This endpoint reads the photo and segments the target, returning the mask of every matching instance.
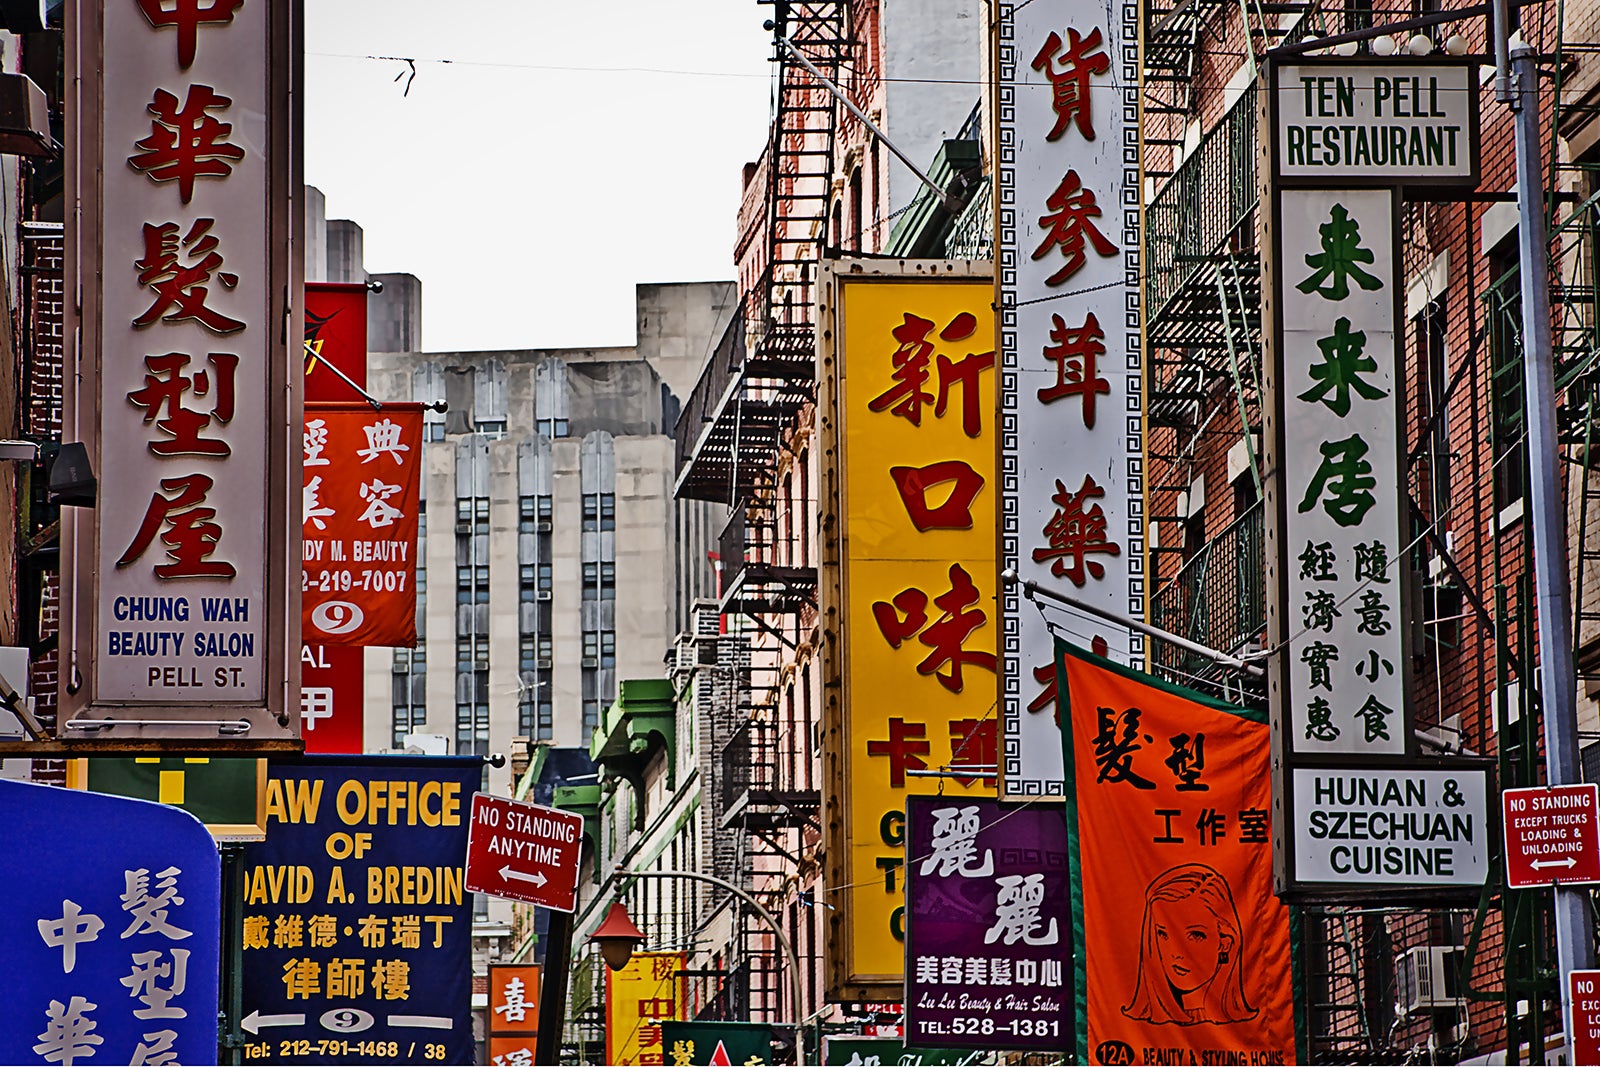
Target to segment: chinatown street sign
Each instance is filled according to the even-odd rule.
[[[1277,120],[1273,134],[1280,180],[1342,185],[1357,180],[1390,184],[1477,185],[1478,81],[1476,64],[1466,61],[1388,61],[1322,59],[1280,64],[1274,69]]]
[[[68,305],[66,439],[85,441],[98,484],[94,508],[63,511],[62,641],[61,738],[113,742],[142,737],[298,746],[298,619],[289,584],[299,555],[299,524],[293,521],[299,455],[289,445],[299,415],[298,331],[300,292],[298,92],[290,0],[198,4],[130,1],[74,4],[77,45],[68,49],[68,134],[67,286],[82,294]]]
[[[1574,970],[1569,974],[1570,1014],[1567,1033],[1572,1043],[1572,1062],[1578,1064],[1600,1063],[1600,970]]]
[[[216,1063],[221,914],[219,858],[212,837],[194,816],[167,805],[0,779],[0,958],[13,979],[0,1005],[0,1064]]]
[[[575,910],[581,844],[583,836],[583,817],[575,813],[477,793],[473,794],[466,864],[466,888],[475,892],[484,892],[570,913]]]
[[[1577,784],[1504,790],[1502,795],[1504,847],[1507,889],[1523,889],[1549,886],[1558,883],[1600,883],[1600,784]]]

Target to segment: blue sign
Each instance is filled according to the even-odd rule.
[[[245,848],[243,943],[243,1002],[246,1060],[309,1064],[367,1063],[468,1064],[475,1062],[471,1007],[472,899],[462,886],[471,796],[480,786],[483,762],[475,757],[313,756],[268,765],[266,841]]]
[[[202,823],[186,811],[154,803],[0,779],[0,958],[14,980],[0,1006],[0,1063],[58,1065],[216,1063],[220,919],[220,863],[213,839]]]

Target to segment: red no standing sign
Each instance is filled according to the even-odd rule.
[[[571,913],[575,908],[583,825],[582,815],[479,793],[473,795],[464,884],[469,891],[489,893]]]
[[[1535,888],[1560,883],[1600,883],[1600,785],[1582,784],[1504,790],[1503,797],[1503,821],[1508,889]]]

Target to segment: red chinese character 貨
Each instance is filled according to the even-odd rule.
[[[1104,566],[1097,561],[1085,558],[1091,554],[1120,555],[1118,544],[1106,540],[1107,519],[1101,506],[1090,501],[1105,496],[1104,489],[1098,486],[1091,475],[1086,475],[1081,488],[1076,494],[1069,492],[1058,478],[1052,501],[1056,506],[1055,515],[1042,527],[1049,546],[1034,549],[1031,556],[1035,563],[1052,559],[1051,572],[1058,577],[1065,576],[1080,588],[1085,584],[1086,574],[1098,580],[1104,576]]]
[[[933,650],[918,664],[917,671],[923,675],[934,674],[947,690],[958,693],[963,689],[963,665],[967,664],[992,671],[996,670],[997,662],[994,653],[967,650],[962,647],[965,640],[976,630],[987,623],[986,613],[972,606],[978,602],[979,594],[970,576],[960,564],[952,564],[949,571],[951,588],[932,600],[944,613],[921,633],[919,641]],[[940,674],[940,667],[948,667],[947,671]]]
[[[147,109],[154,117],[150,135],[134,143],[141,151],[128,158],[128,164],[158,182],[177,180],[181,199],[185,205],[191,201],[195,180],[200,177],[226,178],[232,171],[231,162],[244,158],[244,149],[225,141],[233,127],[208,113],[209,108],[224,109],[231,105],[231,98],[219,95],[209,85],[192,85],[181,108],[175,95],[159,88]]]
[[[969,785],[976,781],[993,777],[997,765],[998,751],[996,719],[989,717],[982,719],[962,719],[949,721],[951,750],[950,769],[971,768],[981,773],[956,779],[963,785]]]
[[[1069,123],[1075,123],[1081,135],[1090,140],[1095,139],[1090,94],[1090,76],[1106,74],[1110,68],[1110,58],[1103,50],[1097,52],[1103,41],[1101,30],[1097,27],[1085,38],[1069,27],[1065,51],[1059,34],[1051,32],[1032,62],[1033,69],[1045,73],[1052,85],[1052,107],[1056,114],[1055,124],[1045,138],[1053,143],[1064,133]]]
[[[920,532],[936,529],[963,530],[973,527],[971,507],[986,480],[966,462],[958,460],[946,460],[920,467],[902,466],[891,467],[890,473],[913,525]],[[944,501],[937,505],[930,505],[927,498],[929,489],[948,483],[953,483]]]
[[[137,0],[139,8],[153,28],[176,27],[178,37],[178,57],[180,68],[187,69],[192,65],[196,54],[198,29],[201,24],[221,25],[231,23],[236,12],[243,4],[245,0]]]
[[[233,333],[245,328],[245,323],[222,314],[206,305],[212,275],[228,290],[238,285],[238,274],[218,271],[225,261],[217,250],[219,242],[209,231],[215,220],[208,217],[196,220],[180,242],[177,223],[145,224],[143,228],[145,256],[134,264],[139,270],[139,282],[157,294],[150,307],[133,321],[134,326],[144,327],[161,320],[168,322],[194,321],[219,334]],[[187,253],[188,265],[178,264],[180,246]]]
[[[1077,395],[1082,397],[1084,425],[1091,430],[1095,425],[1096,395],[1109,393],[1111,388],[1108,380],[1098,375],[1097,360],[1107,352],[1103,342],[1105,335],[1092,311],[1079,328],[1068,328],[1060,314],[1052,315],[1051,344],[1043,349],[1043,356],[1055,364],[1058,376],[1056,385],[1037,390],[1038,400],[1047,404],[1066,397]]]
[[[150,442],[148,448],[154,454],[168,456],[185,454],[223,456],[232,454],[228,442],[200,436],[214,421],[224,424],[230,422],[234,413],[235,397],[234,382],[239,356],[231,353],[211,353],[206,357],[214,372],[200,369],[190,375],[184,370],[190,362],[189,354],[174,352],[161,355],[143,357],[147,370],[142,387],[127,394],[131,403],[145,409],[143,422],[153,423],[171,439]],[[183,406],[184,394],[192,390],[196,398],[212,396],[212,411],[208,414]]]
[[[928,391],[929,359],[934,353],[934,344],[927,339],[935,323],[906,312],[903,323],[891,332],[899,346],[892,356],[894,385],[869,402],[869,411],[878,412],[888,410],[920,427],[922,405],[933,403],[935,417],[944,416],[953,386],[960,386],[962,393],[963,430],[975,438],[981,432],[981,413],[977,382],[978,374],[994,365],[994,352],[970,353],[957,362],[942,354],[937,355],[938,391],[936,396]],[[940,339],[949,342],[962,341],[974,335],[977,327],[976,316],[962,311],[939,334]]]
[[[1075,170],[1069,170],[1058,187],[1045,202],[1050,212],[1038,218],[1039,225],[1049,230],[1032,256],[1035,261],[1041,259],[1053,248],[1059,246],[1067,262],[1046,280],[1046,284],[1052,286],[1061,284],[1084,266],[1086,240],[1101,257],[1114,255],[1118,248],[1103,235],[1090,219],[1100,217],[1102,213],[1093,192],[1083,186]]]
[[[867,744],[868,756],[884,756],[889,758],[890,785],[901,789],[905,784],[905,772],[909,769],[926,770],[926,763],[922,758],[930,753],[930,743],[925,739],[926,727],[924,723],[906,721],[901,718],[892,717],[888,720],[889,736],[888,740],[869,740]]]
[[[168,528],[160,536],[171,562],[154,566],[153,571],[157,578],[234,577],[237,571],[232,564],[207,558],[216,550],[223,533],[222,527],[214,521],[216,509],[204,506],[205,496],[213,486],[212,478],[199,474],[161,479],[160,492],[154,493],[142,522],[132,541],[117,562],[118,567],[130,565],[141,557],[164,525]]]

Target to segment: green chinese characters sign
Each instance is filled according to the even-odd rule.
[[[686,1067],[690,1065],[758,1065],[772,1063],[774,1031],[769,1025],[737,1022],[687,1022],[663,1021],[660,1026],[662,1035],[662,1062],[673,1067]]]
[[[118,757],[99,756],[69,761],[68,786],[90,791],[169,804],[184,809],[204,823],[218,841],[257,842],[265,838],[266,760],[252,758],[162,757]]]
[[[845,1036],[829,1036],[824,1039],[824,1064],[851,1067],[862,1065],[921,1067],[925,1065],[957,1065],[987,1063],[993,1060],[992,1054],[978,1051],[946,1048],[926,1049],[905,1046],[899,1039],[889,1038]]]

